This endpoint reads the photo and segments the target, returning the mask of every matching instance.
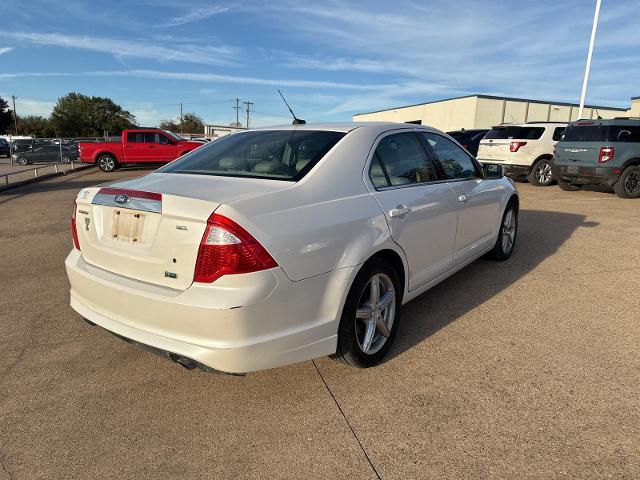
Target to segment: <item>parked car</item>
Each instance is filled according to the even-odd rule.
[[[12,159],[20,165],[24,165],[43,162],[56,162],[67,163],[78,159],[77,150],[58,145],[44,145],[42,146],[37,146],[33,149],[12,154]]]
[[[12,149],[14,153],[25,152],[33,149],[37,144],[36,139],[17,139],[12,141]]]
[[[556,152],[553,164],[553,171],[558,180],[558,184],[563,190],[572,191],[581,189],[583,185],[601,185],[613,187],[616,194],[622,198],[640,198],[640,119],[617,118],[609,120],[582,120],[570,124],[567,129],[561,142],[556,145]]]
[[[330,354],[352,366],[367,367],[382,361],[398,330],[398,308],[486,253],[498,260],[507,260],[513,251],[518,227],[518,193],[512,181],[502,176],[502,166],[489,165],[484,168],[449,136],[435,129],[394,123],[346,124],[297,126],[241,132],[217,140],[146,176],[81,190],[75,201],[72,224],[73,248],[66,261],[72,307],[87,320],[133,342],[147,345],[185,366],[239,373],[274,367]]]
[[[3,156],[9,157],[10,155],[10,146],[7,140],[3,138],[0,138],[0,155]]]
[[[111,172],[123,164],[134,163],[167,163],[201,146],[201,142],[186,141],[167,131],[156,129],[132,129],[123,131],[119,142],[79,142],[78,149],[81,161],[87,163],[96,163],[102,171]]]
[[[505,124],[493,127],[480,142],[477,158],[481,163],[499,163],[504,166],[506,175],[517,179],[526,177],[530,184],[537,186],[547,186],[552,184],[555,179],[551,168],[554,146],[560,139],[566,127],[566,123],[546,122],[531,122],[524,124]]]
[[[487,129],[463,129],[461,130],[446,132],[452,137],[460,143],[470,153],[475,156],[477,156],[479,145],[481,140],[489,130]]]

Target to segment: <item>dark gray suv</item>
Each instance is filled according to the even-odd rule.
[[[599,185],[612,186],[619,197],[626,198],[640,198],[640,119],[630,118],[617,118],[608,120],[581,120],[569,124],[560,142],[556,143],[556,149],[552,166],[553,173],[562,189],[568,191],[578,190],[584,185]]]

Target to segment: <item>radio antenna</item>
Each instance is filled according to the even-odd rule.
[[[302,125],[306,124],[306,121],[302,119],[297,118],[296,116],[289,105],[281,91],[278,88],[277,90],[285,104],[294,119],[292,123],[294,125]]]

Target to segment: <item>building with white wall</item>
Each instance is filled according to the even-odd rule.
[[[237,126],[231,126],[206,124],[205,127],[204,135],[208,138],[214,139],[234,133],[247,130],[245,127]]]
[[[488,128],[503,123],[522,123],[534,121],[549,121],[566,122],[578,119],[579,104],[544,101],[540,100],[476,94],[365,113],[359,113],[353,116],[353,121],[386,121],[404,123],[412,123],[429,125],[444,131],[479,128]],[[586,105],[583,111],[582,118],[611,118],[623,116],[640,116],[640,97],[633,97],[631,101],[631,109],[603,106]]]

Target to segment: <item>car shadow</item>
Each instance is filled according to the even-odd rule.
[[[518,242],[511,258],[504,262],[498,262],[487,259],[479,259],[402,307],[401,316],[401,325],[391,349],[384,362],[402,354],[438,331],[496,295],[531,272],[535,267],[558,251],[560,247],[577,229],[599,226],[597,222],[585,221],[586,217],[582,215],[557,212],[530,210],[520,210]]]

